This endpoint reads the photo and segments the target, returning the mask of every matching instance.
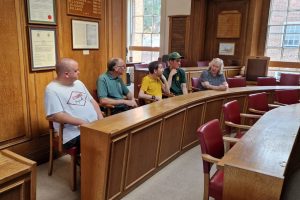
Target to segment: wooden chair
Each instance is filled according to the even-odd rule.
[[[276,80],[276,78],[274,77],[257,77],[257,85],[260,86],[273,86],[277,85]]]
[[[218,169],[213,175],[210,174],[212,166],[218,162],[224,155],[224,145],[223,141],[229,139],[224,136],[222,140],[222,132],[220,126],[219,119],[214,119],[201,126],[197,129],[197,133],[199,137],[200,147],[201,147],[203,164],[204,178],[204,200],[208,200],[210,196],[217,200],[221,200],[223,191],[223,184],[224,172]],[[228,140],[231,142],[236,142],[239,140]]]
[[[292,90],[275,90],[275,104],[284,105],[295,104],[300,102],[299,97],[299,95],[300,91],[296,89]]]
[[[233,78],[227,78],[227,81],[229,88],[240,87],[246,87],[246,81],[245,77],[237,77]]]
[[[100,103],[97,92],[97,89],[93,90],[93,93],[91,94],[92,96],[103,110],[105,111],[104,114],[106,116],[110,116],[112,114],[112,110],[115,106],[110,104],[106,104]]]
[[[262,115],[271,109],[274,108],[278,107],[280,105],[270,104],[268,102],[268,98],[266,93],[264,92],[261,93],[251,94],[248,96],[248,110],[252,113],[258,114]]]
[[[241,124],[241,117],[244,117],[254,119],[259,119],[260,117],[260,115],[249,114],[243,113],[240,112],[240,108],[239,104],[237,100],[233,100],[233,101],[228,102],[223,105],[224,121],[225,121],[226,129],[228,135],[235,134],[233,135],[237,138],[241,138],[245,132],[240,129],[247,130],[251,128],[251,126]],[[234,129],[236,129],[236,131],[231,131]]]
[[[50,176],[52,175],[53,167],[53,163],[54,151],[57,150],[59,155],[67,154],[71,156],[70,169],[70,182],[72,191],[76,191],[76,170],[77,156],[78,150],[75,146],[67,150],[63,148],[63,130],[64,124],[60,123],[58,132],[54,130],[53,121],[49,120],[48,119],[49,124],[50,142],[49,162],[48,175]]]
[[[196,92],[201,90],[198,88],[200,80],[201,80],[200,77],[191,77],[191,86],[192,92]]]
[[[210,61],[197,61],[197,66],[200,67],[207,67],[208,66]]]
[[[134,68],[136,69],[143,68],[148,68],[148,64],[134,64]]]
[[[281,73],[280,79],[279,81],[279,85],[288,86],[296,86],[300,85],[300,74],[295,74]]]

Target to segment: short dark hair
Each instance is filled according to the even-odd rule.
[[[114,67],[116,66],[119,61],[119,59],[117,58],[113,58],[109,60],[107,64],[107,67],[108,71],[114,71]]]
[[[153,74],[155,69],[156,70],[157,70],[160,63],[161,64],[163,63],[158,61],[154,61],[150,63],[149,62],[148,68],[150,73]]]

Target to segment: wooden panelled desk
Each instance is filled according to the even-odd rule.
[[[203,71],[208,69],[208,67],[182,67],[186,74],[187,86],[188,91],[191,91],[191,78],[194,77],[200,77],[200,76],[202,72]],[[136,69],[135,67],[134,72],[134,95],[136,99],[138,95],[138,85],[141,84],[143,77],[147,75],[148,73],[148,68],[140,68]],[[240,72],[241,67],[239,66],[226,66],[225,65],[224,70],[225,77],[233,77],[239,74]]]
[[[231,88],[226,91],[202,91],[174,97],[140,107],[115,115],[108,117],[90,124],[81,126],[81,199],[97,200],[106,199],[119,199],[184,152],[198,144],[198,139],[196,133],[197,128],[204,123],[213,119],[219,119],[223,122],[222,106],[225,102],[237,99],[241,106],[244,113],[247,107],[247,95],[251,93],[266,91],[271,99],[273,98],[274,89],[293,88],[300,90],[300,86],[267,86],[263,87],[253,86],[251,87],[235,88]]]
[[[8,150],[2,150],[0,153],[0,200],[36,200],[36,163],[23,157]]]
[[[264,115],[255,124],[241,139],[238,143],[233,146],[222,159],[218,166],[224,167],[224,185],[223,200],[241,199],[245,200],[262,199],[272,200],[273,199],[280,199],[284,183],[293,173],[296,169],[300,170],[300,140],[299,136],[300,120],[300,104],[285,106],[271,110]]]

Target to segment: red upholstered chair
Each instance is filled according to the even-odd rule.
[[[276,83],[276,78],[274,77],[258,77],[257,80],[257,85],[260,86],[274,86],[278,83]]]
[[[241,113],[240,110],[240,106],[237,100],[233,100],[224,104],[223,107],[224,119],[226,127],[226,133],[230,135],[234,133],[235,137],[238,138],[242,137],[244,133],[240,129],[247,130],[251,128],[251,126],[241,124],[241,117],[245,117],[249,118],[256,119],[260,118],[260,115],[249,114]],[[235,131],[233,131],[233,129],[238,129]]]
[[[221,132],[219,121],[215,119],[199,127],[197,131],[199,138],[202,155],[204,175],[204,198],[202,199],[208,200],[209,196],[218,199],[222,200],[223,186],[223,182],[224,172],[221,170],[217,170],[211,177],[210,172],[213,164],[218,162],[224,155],[224,144],[222,138],[222,130]]]
[[[191,80],[192,92],[195,92],[200,90],[198,87],[200,81],[200,77],[192,77]]]
[[[227,81],[229,88],[240,87],[246,87],[246,81],[245,77],[238,77],[234,78],[227,78]]]
[[[300,74],[295,74],[281,73],[279,84],[279,85],[292,86],[296,86],[300,85]]]
[[[299,103],[299,95],[300,91],[296,89],[292,90],[276,90],[275,93],[275,101],[274,103],[282,105],[287,105],[292,104]]]
[[[214,198],[217,200],[222,200],[223,184],[223,180],[224,174],[222,170],[218,170],[211,176],[210,172],[213,165],[217,163],[224,155],[224,146],[223,139],[232,142],[236,142],[239,140],[229,140],[224,136],[222,140],[222,132],[220,126],[219,119],[214,119],[201,126],[197,129],[197,133],[199,137],[200,147],[201,147],[203,164],[204,176],[204,200],[208,200],[209,196]]]
[[[55,150],[58,151],[59,155],[67,154],[71,156],[70,168],[70,172],[71,177],[70,178],[71,188],[74,192],[76,189],[76,171],[77,153],[78,149],[75,147],[73,147],[67,150],[63,148],[63,128],[64,124],[60,124],[58,132],[56,132],[53,125],[53,121],[49,120],[48,119],[49,124],[50,140],[50,145],[49,162],[48,175],[50,176],[52,175],[53,167],[53,155]]]
[[[210,61],[197,61],[197,66],[200,67],[207,67],[208,66]]]
[[[263,114],[268,111],[272,108],[278,107],[278,105],[270,104],[268,104],[268,98],[266,93],[264,92],[261,93],[251,94],[248,96],[248,108],[251,113],[259,114]]]

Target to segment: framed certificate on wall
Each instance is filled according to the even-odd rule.
[[[56,11],[55,0],[27,0],[28,19],[28,23],[39,24],[49,24],[56,25]]]
[[[33,71],[44,70],[54,69],[56,64],[57,56],[56,32],[56,31],[55,27],[45,28],[47,27],[29,27],[30,52],[31,56],[31,70]]]
[[[98,26],[99,28],[98,22],[90,21],[76,20],[72,20],[72,45],[73,49],[99,49],[99,31]]]

